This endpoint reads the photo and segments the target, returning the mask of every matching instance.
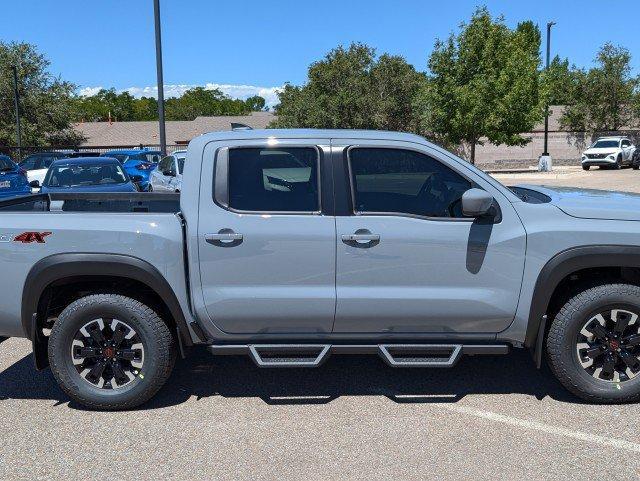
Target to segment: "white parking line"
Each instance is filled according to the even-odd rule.
[[[633,443],[625,440],[591,434],[550,425],[534,421],[520,419],[518,418],[456,404],[439,403],[435,405],[453,412],[469,415],[525,429],[531,429],[553,435],[562,436],[587,442],[593,444],[597,444],[623,450],[640,453],[640,444]]]

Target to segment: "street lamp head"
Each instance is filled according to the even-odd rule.
[[[547,27],[550,28],[554,25],[556,25],[556,22],[555,21],[551,21],[547,23]]]

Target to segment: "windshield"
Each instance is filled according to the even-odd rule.
[[[120,163],[123,163],[127,161],[129,157],[128,155],[124,154],[109,154],[106,156],[117,159]]]
[[[619,141],[617,140],[598,140],[590,147],[593,148],[617,148],[619,145]]]
[[[4,156],[0,155],[0,171],[7,171],[14,170],[15,166],[13,162],[8,156]]]
[[[129,182],[120,165],[99,163],[93,164],[69,164],[52,167],[48,172],[44,181],[44,185],[50,187],[69,187],[99,185],[108,185],[123,184]]]

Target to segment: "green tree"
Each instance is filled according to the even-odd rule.
[[[126,121],[135,120],[135,109],[136,99],[127,92],[116,93],[115,88],[101,90],[93,96],[81,97],[76,97],[76,119],[79,121],[106,121],[110,119],[113,121]]]
[[[543,97],[549,105],[569,105],[575,103],[578,98],[578,90],[582,77],[582,72],[574,66],[570,66],[568,59],[562,60],[558,55],[551,60],[548,69],[544,69],[541,73],[541,93]]]
[[[381,129],[411,131],[417,127],[417,117],[413,105],[413,100],[425,79],[424,75],[419,73],[401,57],[384,54],[377,59],[374,49],[363,44],[355,43],[346,48],[340,46],[327,54],[323,59],[309,66],[307,83],[301,86],[286,85],[278,95],[280,102],[276,109],[278,119],[270,126],[283,128],[294,127],[373,129]]]
[[[237,99],[232,99],[225,95],[219,89],[206,89],[203,87],[196,87],[186,91],[181,97],[170,98],[166,102],[166,112],[168,120],[192,120],[199,116],[241,115],[245,115],[250,112],[250,108],[244,101]]]
[[[52,145],[76,146],[85,139],[72,129],[73,109],[72,96],[77,86],[53,76],[48,70],[49,62],[34,46],[26,43],[0,43],[0,113],[0,144],[11,145],[16,143],[12,65],[17,67],[20,102],[22,140],[23,145],[34,146]]]
[[[470,149],[470,162],[475,163],[475,149],[483,137],[495,145],[523,145],[531,141],[520,134],[531,130],[542,117],[543,111],[539,89],[540,41],[539,29],[530,21],[520,23],[514,31],[508,28],[501,17],[493,19],[486,8],[478,8],[468,24],[463,24],[457,36],[453,34],[445,41],[437,41],[429,60],[430,78],[417,99],[416,105],[422,112],[420,126],[421,130],[434,136],[443,144],[454,147],[464,142]]]
[[[639,83],[639,78],[631,75],[631,53],[625,48],[606,43],[599,51],[595,60],[596,66],[586,71],[578,72],[577,92],[573,103],[568,106],[560,120],[563,126],[573,131],[582,132],[615,131],[634,122],[634,115],[633,110],[638,100],[637,90]]]
[[[256,112],[254,111],[259,111],[263,110],[266,104],[266,100],[262,97],[257,95],[249,97],[245,101],[245,102],[250,110]]]

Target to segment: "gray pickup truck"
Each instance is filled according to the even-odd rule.
[[[189,145],[181,194],[40,194],[0,203],[0,257],[5,274],[0,277],[0,336],[30,338],[37,368],[49,366],[63,390],[77,402],[98,409],[127,409],[149,400],[169,377],[176,357],[195,345],[204,345],[215,355],[249,355],[259,367],[316,367],[333,354],[378,354],[390,367],[451,367],[464,355],[507,354],[511,348],[528,348],[539,367],[545,357],[555,376],[574,394],[592,402],[628,402],[640,399],[640,195],[526,186],[507,188],[463,160],[417,136],[390,132],[321,130],[238,130],[198,136]]]

